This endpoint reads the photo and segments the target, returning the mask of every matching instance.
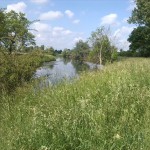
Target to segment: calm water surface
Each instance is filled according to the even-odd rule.
[[[42,82],[41,84],[52,85],[56,84],[64,80],[70,80],[76,77],[79,77],[79,74],[84,71],[96,69],[97,68],[101,68],[100,65],[95,64],[88,62],[74,61],[70,60],[66,60],[62,58],[57,58],[56,61],[44,63],[41,67],[36,70],[34,78],[40,78]],[[44,81],[43,79],[44,77]]]

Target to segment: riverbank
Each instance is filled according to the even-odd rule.
[[[35,71],[43,62],[47,62],[56,60],[54,56],[50,55],[43,54],[38,52],[26,53],[14,53],[10,55],[4,52],[0,52],[0,89],[0,93],[5,92],[10,92],[15,90],[16,88],[16,87],[20,86],[31,79]]]
[[[0,113],[0,141],[0,149],[15,150],[21,149],[28,150],[34,149],[37,150],[55,150],[53,149],[62,150],[66,149],[70,150],[74,149],[79,150],[101,150],[110,149],[114,150],[123,149],[134,149],[132,150],[141,149],[146,150],[150,149],[149,141],[150,143],[150,131],[149,127],[150,121],[150,64],[150,59],[138,58],[131,59],[127,59],[104,67],[103,70],[94,72],[86,73],[80,76],[80,78],[71,83],[63,83],[55,87],[45,88],[47,89],[34,93],[32,87],[29,88],[19,89],[14,96],[4,96],[1,98]]]

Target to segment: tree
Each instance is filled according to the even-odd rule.
[[[111,63],[112,59],[113,53],[116,53],[117,51],[117,49],[112,44],[110,39],[108,35],[108,30],[107,30],[103,27],[99,27],[101,28],[97,28],[96,31],[92,32],[91,36],[89,40],[92,46],[92,52],[90,52],[91,56],[96,56],[96,57],[99,61],[100,64],[104,64],[106,61],[110,61]]]
[[[51,55],[55,55],[55,51],[53,47],[51,45],[51,47],[46,49],[46,52]]]
[[[43,50],[44,52],[45,46],[43,45],[41,45],[41,50]]]
[[[71,54],[71,50],[66,48],[62,51],[62,54],[63,58],[70,58]]]
[[[5,28],[5,20],[4,9],[0,9],[0,39],[3,37],[3,33]],[[0,46],[2,46],[2,44],[1,39],[0,42]]]
[[[85,42],[81,40],[79,40],[75,45],[74,50],[73,48],[72,55],[74,56],[71,56],[78,60],[82,60],[86,58],[89,53],[90,49],[89,51],[90,48],[88,44],[88,42]]]
[[[132,32],[128,39],[129,42],[131,43],[129,47],[135,57],[136,56],[149,57],[150,55],[150,42],[149,44],[150,38],[150,28],[145,26],[140,26],[136,28],[132,31]]]
[[[139,25],[143,25],[150,26],[150,10],[149,12],[150,8],[150,1],[148,0],[135,0],[136,6],[132,12],[132,14],[128,21],[130,23],[136,24]]]
[[[29,21],[25,16],[25,14],[21,13],[17,13],[14,11],[7,12],[2,12],[1,10],[1,14],[3,13],[4,17],[4,22],[1,26],[3,29],[0,36],[0,41],[5,48],[8,49],[9,53],[11,54],[13,50],[21,51],[22,50],[27,46],[30,46],[35,44],[34,35],[31,33],[29,28],[30,26],[33,22]]]
[[[150,43],[149,45],[150,37],[150,5],[150,1],[148,0],[135,0],[136,6],[132,12],[132,14],[128,21],[130,23],[132,23],[138,25],[132,32],[129,37],[128,40],[131,44],[130,45],[130,51],[132,51],[135,56],[135,54],[139,56],[149,57],[150,55]]]

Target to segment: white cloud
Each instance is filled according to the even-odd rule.
[[[63,17],[63,13],[59,11],[51,11],[43,13],[42,13],[39,18],[42,20],[51,20],[58,19],[62,17]]]
[[[136,6],[135,2],[133,1],[135,0],[129,0],[129,5],[127,9],[128,11],[132,11]]]
[[[8,12],[12,10],[16,11],[17,12],[23,12],[24,13],[27,6],[24,2],[17,2],[19,3],[7,5],[7,7],[6,11]]]
[[[78,19],[74,20],[73,21],[74,24],[77,24],[81,21]]]
[[[74,15],[74,13],[70,10],[66,10],[65,13],[69,18],[72,18]]]
[[[73,43],[76,43],[81,40],[85,40],[81,37],[75,37],[73,41],[75,42]]]
[[[127,35],[129,35],[132,31],[134,27],[122,26],[122,27],[116,30],[114,34],[116,36],[120,38],[121,37]]]
[[[51,31],[51,26],[47,24],[38,22],[37,22],[33,24],[32,27],[34,29],[38,31],[36,32],[46,32]]]
[[[119,25],[119,22],[117,20],[118,15],[114,13],[107,15],[101,18],[101,25]]]
[[[73,48],[74,45],[78,39],[82,39],[82,35],[80,33],[76,33],[68,29],[63,28],[65,27],[58,26],[52,27],[48,24],[39,22],[37,22],[33,24],[31,28],[36,30],[38,31],[32,31],[32,32],[35,36],[35,38],[37,45],[45,45],[47,47],[53,46],[54,48],[59,49],[69,48]]]
[[[64,36],[68,35],[72,33],[72,31],[64,29],[63,27],[54,27],[52,33],[53,36],[55,37],[59,36],[57,37]]]
[[[132,26],[133,27],[126,26],[122,26],[122,27],[118,29],[114,32],[114,36],[117,42],[115,43],[119,49],[121,49],[128,50],[129,46],[129,44],[130,44],[127,40],[134,27]]]
[[[35,3],[40,4],[48,2],[48,0],[31,0],[31,2]]]

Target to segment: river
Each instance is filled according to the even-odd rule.
[[[89,62],[76,61],[63,59],[64,58],[57,58],[56,61],[48,62],[44,63],[41,67],[37,69],[35,73],[34,78],[42,79],[42,86],[46,84],[47,85],[54,85],[61,82],[61,81],[66,80],[70,80],[74,78],[79,76],[80,73],[84,71],[93,70],[101,67],[100,65]],[[43,79],[44,77],[44,81]]]

